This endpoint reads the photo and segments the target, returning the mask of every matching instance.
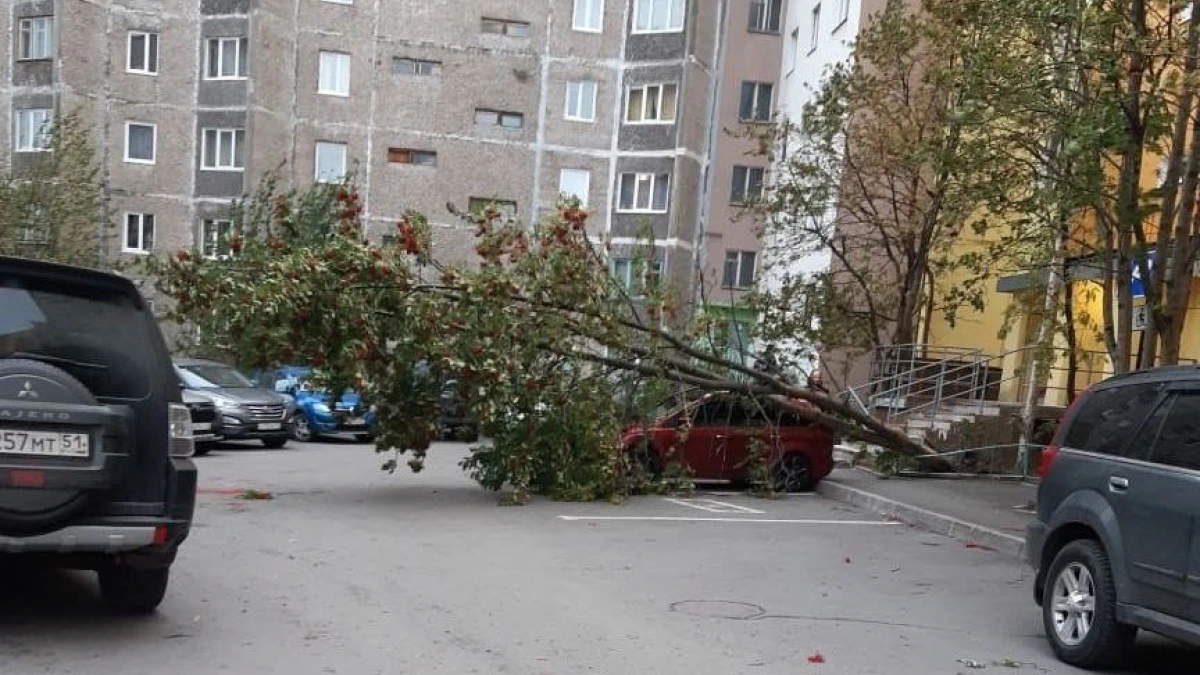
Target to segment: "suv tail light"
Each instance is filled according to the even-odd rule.
[[[177,403],[169,403],[169,450],[171,457],[190,458],[194,453],[194,438],[190,411],[185,405]]]
[[[1056,445],[1047,445],[1042,451],[1036,469],[1036,473],[1039,478],[1045,478],[1058,454],[1060,448]]]

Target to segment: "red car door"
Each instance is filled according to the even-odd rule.
[[[681,462],[693,478],[704,479],[720,478],[723,471],[723,459],[729,436],[728,422],[732,413],[730,402],[725,396],[715,396],[707,399],[695,408],[691,422],[691,426],[683,440]]]

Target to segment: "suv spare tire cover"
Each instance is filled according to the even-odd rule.
[[[24,534],[48,531],[72,516],[86,505],[87,494],[79,491],[31,489],[0,487],[0,534]],[[60,403],[96,406],[98,402],[88,389],[74,377],[59,368],[37,361],[18,359],[0,359],[0,405],[7,401],[31,402],[21,393],[32,388],[37,392],[37,403]],[[0,454],[0,467],[25,463],[22,457]]]

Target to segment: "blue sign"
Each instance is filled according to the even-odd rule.
[[[1131,260],[1132,271],[1131,278],[1131,294],[1132,298],[1145,298],[1145,289],[1138,260]],[[1146,262],[1149,270],[1153,270],[1155,258],[1155,252],[1153,250],[1146,252]]]

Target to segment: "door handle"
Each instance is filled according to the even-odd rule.
[[[1130,487],[1130,482],[1127,478],[1116,476],[1112,476],[1109,480],[1109,487],[1111,492],[1124,492]]]

